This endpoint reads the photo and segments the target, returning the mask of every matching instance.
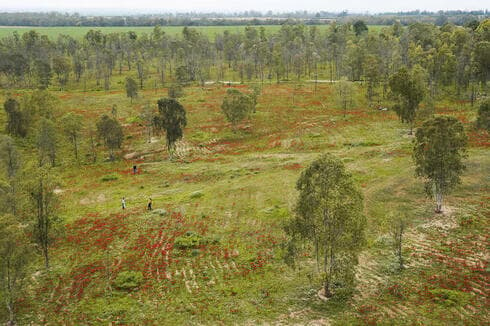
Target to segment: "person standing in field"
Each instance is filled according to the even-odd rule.
[[[151,211],[152,209],[152,200],[150,197],[147,205],[147,210]]]
[[[137,166],[135,165],[133,165],[133,174],[136,174],[137,172]]]
[[[121,201],[121,205],[123,210],[126,208],[126,204],[125,197],[123,197]]]

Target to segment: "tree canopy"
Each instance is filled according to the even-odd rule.
[[[159,129],[165,130],[166,134],[167,149],[171,156],[173,151],[175,148],[175,143],[183,137],[183,130],[187,124],[186,113],[184,108],[176,99],[170,98],[163,98],[157,101],[159,114],[154,118],[155,126]]]
[[[416,175],[425,179],[425,191],[427,195],[436,199],[436,212],[442,212],[443,196],[449,193],[456,185],[460,183],[460,177],[465,169],[463,161],[466,157],[467,138],[462,123],[454,117],[448,116],[439,116],[432,119],[428,120],[416,131],[413,156],[416,166]]]
[[[390,88],[396,102],[394,108],[401,121],[410,125],[410,134],[412,134],[413,125],[418,107],[424,96],[424,86],[420,81],[420,79],[416,78],[405,68],[401,68],[398,72],[391,76],[389,82]]]
[[[122,127],[116,119],[112,118],[107,115],[101,116],[96,125],[97,129],[97,133],[99,137],[103,140],[105,145],[109,150],[111,160],[114,160],[114,151],[122,146],[124,136]]]
[[[366,222],[363,212],[363,196],[354,184],[351,174],[346,171],[342,161],[329,154],[324,154],[310,164],[300,175],[296,187],[299,192],[294,217],[286,227],[286,231],[292,239],[289,245],[289,252],[293,258],[297,251],[296,242],[305,241],[313,244],[317,263],[321,267],[324,280],[324,292],[327,297],[332,296],[336,290],[349,290],[354,280],[354,267],[357,263],[357,256],[364,243],[364,230]]]
[[[222,111],[226,118],[232,125],[234,132],[236,129],[236,127],[239,122],[250,116],[250,115],[254,110],[256,99],[255,95],[251,95],[245,94],[235,89],[228,89],[221,106]]]

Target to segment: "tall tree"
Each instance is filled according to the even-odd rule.
[[[58,184],[51,167],[42,166],[40,167],[34,167],[28,172],[32,177],[28,182],[27,188],[30,195],[31,200],[35,217],[33,234],[37,244],[44,258],[45,268],[49,269],[50,264],[49,257],[49,249],[53,240],[53,233],[57,216],[58,199],[54,191]]]
[[[123,141],[124,136],[122,127],[118,121],[104,114],[105,115],[101,116],[96,125],[97,131],[98,136],[102,139],[106,147],[108,148],[111,160],[115,159],[114,152],[115,150],[121,148]]]
[[[354,22],[353,27],[354,31],[356,35],[356,36],[360,36],[363,32],[364,33],[368,31],[368,28],[364,21],[360,20],[358,20]]]
[[[248,117],[253,111],[255,106],[255,102],[253,97],[249,95],[243,93],[235,89],[228,89],[221,106],[222,111],[228,121],[232,124],[232,128],[235,133],[236,127],[238,123]]]
[[[7,325],[12,326],[17,324],[17,309],[16,305],[18,301],[25,293],[24,289],[27,284],[28,270],[29,263],[32,255],[33,249],[28,238],[26,227],[11,215],[0,215],[0,295],[5,300],[2,300],[8,312],[8,318]]]
[[[62,127],[65,134],[69,139],[73,146],[74,154],[75,154],[75,158],[78,162],[78,146],[79,140],[81,136],[81,132],[83,127],[83,117],[79,115],[69,112],[62,117],[61,120]]]
[[[71,64],[68,58],[64,56],[57,56],[53,58],[53,70],[55,73],[57,77],[60,86],[60,90],[64,90],[63,89],[68,81],[70,72],[71,70]]]
[[[7,117],[7,121],[6,128],[7,133],[13,136],[17,136],[24,137],[27,135],[29,125],[27,117],[25,113],[21,108],[19,104],[16,99],[8,98],[4,104],[4,109],[6,113]]]
[[[50,64],[43,60],[39,59],[35,61],[35,69],[38,80],[38,87],[41,89],[47,89],[51,83],[52,72]]]
[[[152,130],[153,130],[154,118],[155,116],[153,107],[148,103],[144,106],[144,108],[142,113],[141,116],[140,116],[144,123],[146,128],[147,138],[147,142],[151,144]]]
[[[58,139],[57,130],[53,121],[45,118],[41,118],[37,131],[36,143],[38,151],[38,162],[39,166],[43,166],[46,162],[50,163],[53,168],[56,163],[57,152],[58,144]]]
[[[486,100],[482,101],[479,107],[477,121],[476,119],[476,124],[477,128],[485,129],[490,132],[490,99],[487,98]]]
[[[342,162],[338,159],[328,154],[324,154],[314,161],[301,173],[296,186],[299,192],[294,218],[286,225],[286,231],[291,238],[288,247],[291,258],[297,254],[297,243],[305,241],[313,244],[318,270],[321,266],[323,278],[323,288],[326,297],[331,297],[336,290],[336,286],[348,290],[354,281],[354,268],[357,263],[358,255],[364,244],[364,230],[366,222],[363,212],[363,198],[361,193],[354,184],[352,177],[346,170]]]
[[[404,218],[400,216],[392,218],[391,225],[391,234],[393,241],[393,254],[395,255],[398,265],[397,269],[401,271],[404,269],[403,248],[403,240],[404,234],[406,230],[406,222]]]
[[[425,179],[425,191],[428,196],[436,198],[436,207],[435,211],[438,213],[442,212],[443,197],[451,191],[456,185],[460,183],[460,176],[465,168],[463,161],[466,156],[467,137],[464,130],[462,123],[454,117],[446,116],[438,116],[425,122],[421,127],[417,129],[414,147],[413,157],[416,165],[416,175]]]
[[[125,85],[127,97],[130,97],[132,104],[133,99],[137,97],[138,93],[138,89],[136,81],[133,79],[127,76]]]
[[[424,96],[424,87],[419,78],[415,78],[406,68],[401,68],[398,72],[391,76],[389,82],[390,88],[396,102],[394,108],[401,121],[410,125],[410,130],[409,134],[412,134],[413,125],[418,107]]]
[[[157,101],[159,114],[154,117],[154,124],[156,128],[165,130],[166,134],[166,139],[167,149],[169,153],[169,158],[172,158],[175,147],[175,143],[183,137],[183,128],[187,125],[186,112],[184,108],[176,99],[167,98],[163,98]]]
[[[335,85],[336,97],[336,101],[343,111],[344,118],[348,109],[353,107],[355,103],[355,86],[353,82],[349,81],[345,78],[340,79]]]
[[[0,184],[0,194],[4,193],[0,198],[0,215],[4,212],[16,215],[19,204],[18,183],[19,185],[19,171],[21,167],[21,159],[16,147],[13,139],[8,136],[0,136],[0,167],[4,172],[5,170],[6,184]]]

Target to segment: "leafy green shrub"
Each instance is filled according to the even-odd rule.
[[[108,174],[110,175],[106,175],[101,178],[101,181],[105,182],[109,181],[113,181],[118,179],[120,177],[116,174]]]
[[[116,288],[123,290],[133,290],[139,287],[143,282],[143,275],[141,272],[137,271],[124,271],[120,273],[119,273],[114,281],[114,284]]]
[[[448,307],[457,305],[462,306],[466,305],[470,299],[470,294],[459,291],[446,289],[434,289],[430,291],[435,297],[434,300],[438,303]]]
[[[192,193],[191,192],[190,197],[192,199],[194,199],[202,197],[203,195],[202,191],[196,191]]]
[[[141,117],[139,116],[132,116],[134,117],[130,117],[126,118],[126,123],[130,124],[135,123],[139,123],[143,122]]]
[[[202,245],[206,245],[207,244],[212,243],[214,244],[219,242],[219,240],[215,239],[210,239],[206,237],[204,237],[194,232],[190,231],[188,231],[183,235],[175,239],[174,246],[175,247],[179,249],[195,249]]]

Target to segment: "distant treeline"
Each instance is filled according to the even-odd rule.
[[[489,17],[489,10],[469,11],[444,11],[432,12],[415,10],[407,12],[373,14],[351,14],[346,11],[338,13],[321,11],[317,12],[300,11],[287,13],[281,13],[249,11],[231,14],[215,13],[194,13],[123,15],[106,16],[100,15],[86,15],[55,12],[8,12],[0,13],[0,26],[88,26],[98,27],[109,26],[213,26],[236,25],[280,25],[292,20],[308,25],[327,23],[333,21],[344,23],[361,19],[370,25],[391,25],[398,21],[403,25],[407,25],[417,22],[430,23],[440,26],[448,22],[458,25],[464,25],[471,21],[483,19]]]
[[[421,79],[431,95],[444,94],[446,90],[465,99],[469,91],[472,100],[479,83],[485,91],[490,75],[490,18],[465,27],[446,24],[441,27],[424,23],[416,23],[404,28],[399,22],[374,32],[362,21],[346,24],[331,23],[326,30],[300,24],[284,24],[277,32],[267,33],[265,27],[245,27],[243,31],[233,32],[226,30],[210,37],[191,27],[184,27],[181,34],[169,35],[158,25],[149,33],[137,34],[133,31],[104,33],[99,30],[91,30],[80,40],[67,35],[59,35],[57,39],[53,40],[32,30],[22,34],[15,33],[0,40],[0,87],[33,88],[47,88],[54,84],[60,88],[85,86],[87,82],[95,81],[97,86],[109,90],[116,76],[130,75],[138,78],[141,89],[149,81],[155,85],[199,83],[205,85],[206,81],[218,81],[238,79],[242,82],[255,80],[263,82],[275,80],[279,82],[284,80],[319,79],[338,80],[342,78],[367,83],[369,101],[385,97],[390,76],[402,68],[410,70]]]

